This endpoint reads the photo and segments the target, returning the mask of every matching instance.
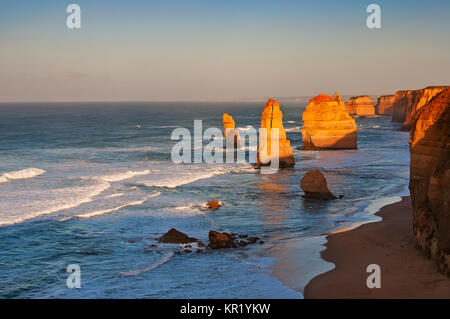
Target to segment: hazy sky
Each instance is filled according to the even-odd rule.
[[[143,101],[166,100],[205,100],[314,95],[319,93],[366,94],[392,93],[400,89],[420,88],[429,85],[450,84],[450,1],[383,1],[373,0],[365,1],[345,0],[335,1],[193,0],[174,1],[130,0],[80,0],[58,1],[0,0],[0,101]],[[382,29],[371,29],[366,28],[366,6],[375,2],[381,6]],[[68,29],[66,25],[66,8],[71,2],[81,6],[82,29]]]

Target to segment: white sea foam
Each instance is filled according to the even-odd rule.
[[[248,125],[244,127],[238,127],[237,130],[240,131],[247,131],[255,128],[251,125]]]
[[[124,180],[137,176],[142,175],[146,175],[150,173],[150,171],[149,170],[137,171],[130,171],[129,169],[129,171],[122,173],[120,173],[109,175],[102,176],[99,178],[107,182],[115,182]]]
[[[94,185],[66,188],[54,190],[50,190],[46,192],[47,198],[42,199],[42,192],[38,191],[25,191],[15,196],[20,197],[31,197],[31,199],[16,202],[6,201],[4,205],[0,204],[0,226],[15,224],[31,219],[65,210],[74,208],[92,201],[95,196],[97,196],[110,187],[110,183],[102,182]],[[11,207],[5,206],[7,204],[12,205]]]
[[[224,174],[229,173],[234,171],[238,171],[243,168],[229,165],[233,167],[222,167],[202,169],[198,167],[192,168],[186,165],[179,165],[181,166],[171,167],[164,170],[158,174],[152,174],[152,180],[141,180],[136,183],[138,183],[150,187],[173,188],[189,184],[195,182],[199,180],[208,179],[215,176]]]
[[[161,266],[169,261],[175,254],[174,252],[169,252],[169,253],[165,255],[162,259],[157,262],[153,264],[148,267],[141,269],[133,271],[125,272],[120,272],[120,275],[123,276],[127,277],[139,275],[145,272],[151,271]]]
[[[10,180],[15,180],[32,178],[43,174],[47,172],[46,171],[41,169],[35,168],[29,168],[21,170],[8,172],[0,175],[0,183],[4,182],[8,182]]]
[[[294,124],[297,122],[290,120],[286,122],[290,124]]]
[[[125,203],[119,206],[107,209],[102,210],[98,210],[83,214],[80,214],[65,218],[64,218],[59,221],[64,221],[73,218],[73,217],[78,218],[89,218],[97,216],[115,212],[127,207],[142,205],[144,203],[150,198],[156,197],[162,194],[159,192],[155,192],[150,195],[142,199]]]
[[[300,132],[300,127],[295,127],[291,128],[286,128],[285,131],[288,132]]]
[[[124,196],[124,193],[114,193],[116,194],[112,194],[105,197],[106,198],[115,198]]]

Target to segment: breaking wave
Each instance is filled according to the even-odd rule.
[[[4,182],[8,182],[10,180],[15,180],[32,178],[43,174],[47,172],[46,171],[41,169],[35,168],[29,168],[21,170],[8,172],[0,175],[0,183]]]
[[[163,265],[169,261],[175,254],[174,252],[169,252],[169,253],[165,255],[162,259],[157,262],[153,264],[148,267],[141,269],[133,271],[125,272],[120,272],[120,275],[126,277],[134,276],[139,275],[145,272],[151,271]]]

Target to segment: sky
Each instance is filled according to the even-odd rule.
[[[431,85],[450,85],[450,1],[348,0],[333,1],[243,0],[190,0],[176,1],[130,0],[126,1],[110,0],[39,0],[0,0],[0,102],[85,101],[175,101],[236,100],[250,98],[311,96],[323,93],[332,94],[336,91],[344,95],[379,94],[392,94],[401,89],[416,89]],[[381,29],[369,29],[366,25],[367,5],[377,3],[381,9]],[[73,2],[81,7],[81,29],[68,29],[66,7]]]

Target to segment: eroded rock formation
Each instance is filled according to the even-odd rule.
[[[233,147],[236,149],[241,147],[241,139],[239,135],[239,133],[235,128],[235,122],[232,117],[229,114],[225,113],[223,115],[223,123],[225,131],[225,142],[226,147]]]
[[[340,99],[334,99],[326,94],[321,94],[310,100],[310,102],[303,113],[302,117],[303,121],[302,136],[304,149],[357,149],[357,130],[355,121],[347,112],[343,103],[337,101]]]
[[[353,115],[355,115],[359,117],[371,117],[375,115],[375,109],[373,105],[370,97],[366,95],[363,96],[351,97],[348,101],[346,106],[348,114]]]
[[[393,113],[392,122],[403,122],[402,130],[409,130],[411,127],[411,122],[412,118],[417,111],[422,107],[430,102],[432,98],[445,89],[449,86],[430,86],[423,89],[415,90],[404,90],[398,91],[395,95],[395,101],[393,107]]]
[[[313,170],[306,173],[302,179],[300,185],[302,189],[305,193],[304,197],[312,199],[331,200],[337,199],[337,197],[330,192],[327,186],[327,182],[325,176],[318,170]]]
[[[272,146],[275,150],[278,145],[272,145],[272,142],[278,144],[279,155],[279,168],[287,168],[294,167],[295,161],[290,143],[290,142],[286,137],[286,133],[283,126],[282,119],[282,114],[279,103],[273,99],[271,97],[265,105],[261,118],[261,128],[265,128],[267,133],[266,138],[260,137],[260,141],[257,153],[257,160],[256,167],[271,165],[270,164],[275,154],[272,154]],[[272,140],[272,134],[271,129],[278,129],[278,139]]]
[[[393,113],[393,105],[395,101],[395,95],[385,95],[379,97],[375,106],[375,111],[377,115],[392,115]]]
[[[429,104],[421,107],[413,116],[410,137],[411,164],[410,169],[410,188],[414,211],[414,219],[413,228],[418,246],[431,258],[437,262],[441,271],[450,276],[450,89],[446,89],[434,97]]]

